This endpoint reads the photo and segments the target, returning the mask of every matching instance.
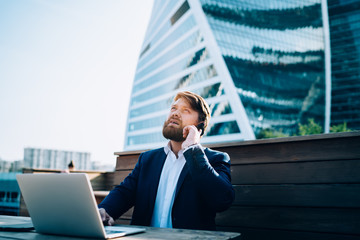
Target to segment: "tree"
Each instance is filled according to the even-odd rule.
[[[347,128],[347,124],[345,121],[344,123],[336,125],[331,126],[330,128],[330,132],[348,132],[352,131],[351,129]]]
[[[282,132],[282,129],[278,130],[276,130],[271,128],[267,128],[265,129],[261,129],[259,133],[257,135],[257,139],[270,138],[271,138],[288,137],[289,135]]]
[[[302,124],[300,123],[298,124],[299,128],[299,135],[304,136],[304,135],[319,134],[323,133],[323,129],[320,125],[315,122],[313,118],[309,118],[311,119],[308,119],[308,123],[306,124]]]
[[[316,123],[314,119],[312,118],[311,118],[307,120],[307,124],[303,124],[299,123],[298,126],[299,127],[298,131],[298,135],[303,136],[305,135],[320,134],[324,133],[323,128],[320,124]],[[267,129],[262,129],[256,134],[256,138],[258,139],[275,138],[285,137],[289,137],[289,134],[284,133],[281,129],[277,130],[272,128],[265,128]],[[344,123],[336,125],[331,126],[330,128],[330,132],[348,132],[353,131],[347,127],[347,123],[345,121]]]

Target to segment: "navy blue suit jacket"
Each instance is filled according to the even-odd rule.
[[[172,224],[174,228],[198,229],[209,230],[215,230],[215,218],[216,212],[224,211],[229,208],[234,199],[234,190],[231,184],[230,167],[230,159],[228,154],[206,148],[203,150],[201,147],[197,146],[184,151],[184,155],[186,162],[178,180],[172,212]],[[131,173],[127,176],[121,184],[114,188],[104,200],[99,204],[99,208],[104,208],[115,220],[119,217],[134,205],[134,209],[131,224],[137,225],[150,226],[158,187],[162,169],[167,156],[163,148],[148,151],[141,154],[135,167]]]

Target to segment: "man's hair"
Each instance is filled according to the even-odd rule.
[[[200,96],[194,93],[188,91],[178,92],[177,94],[174,98],[174,102],[181,98],[185,99],[190,105],[192,109],[196,111],[199,115],[198,120],[199,124],[203,123],[203,130],[201,134],[201,137],[204,133],[207,127],[211,117],[209,107],[205,100]]]

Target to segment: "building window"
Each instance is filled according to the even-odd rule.
[[[227,134],[240,133],[240,130],[238,126],[236,121],[229,121],[231,122],[226,122],[216,123],[211,126],[205,135],[208,136],[222,135]]]
[[[185,1],[175,13],[171,18],[170,20],[172,25],[173,25],[187,12],[190,7],[187,1]]]

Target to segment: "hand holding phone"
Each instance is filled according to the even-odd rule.
[[[189,125],[189,126],[184,127],[183,132],[183,136],[185,139],[185,140],[182,144],[182,149],[184,149],[192,145],[194,145],[200,143],[201,134],[203,130],[201,129],[199,129],[193,125]]]

